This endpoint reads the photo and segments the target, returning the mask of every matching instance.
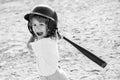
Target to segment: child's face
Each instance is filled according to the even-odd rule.
[[[36,35],[38,39],[40,39],[47,35],[47,26],[45,22],[45,20],[44,22],[41,18],[41,20],[38,18],[34,18],[34,16],[31,20],[32,27],[34,32]]]

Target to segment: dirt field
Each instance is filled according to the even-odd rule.
[[[0,0],[0,80],[40,80],[38,71],[36,65],[36,58],[34,54],[30,54],[26,46],[26,44],[29,38],[30,38],[30,34],[27,27],[27,21],[25,21],[23,17],[26,13],[30,12],[33,7],[34,6],[40,4],[46,4],[52,7],[56,10],[57,13],[59,18],[59,22],[58,25],[60,33],[62,34],[79,45],[90,51],[108,63],[108,65],[104,68],[102,68],[92,61],[85,56],[66,41],[62,40],[59,43],[59,50],[60,58],[59,65],[66,73],[69,80],[120,80],[120,26],[120,4],[119,0]]]

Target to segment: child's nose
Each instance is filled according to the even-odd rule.
[[[40,32],[38,31],[42,31],[43,30],[39,27],[37,27],[36,30],[36,31]]]
[[[36,24],[36,28],[39,28],[39,25]]]
[[[38,25],[36,25],[36,29],[40,29],[40,26]]]

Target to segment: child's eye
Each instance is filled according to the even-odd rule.
[[[41,23],[38,25],[43,26],[46,24]]]
[[[36,26],[36,24],[32,24],[32,26]]]

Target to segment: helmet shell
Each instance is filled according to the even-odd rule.
[[[49,19],[53,21],[53,22],[57,24],[58,20],[56,12],[51,8],[48,6],[42,5],[38,5],[40,6],[36,6],[32,11],[32,12],[29,13],[24,16],[24,17],[28,22],[29,20],[29,16],[32,15],[38,15]]]

